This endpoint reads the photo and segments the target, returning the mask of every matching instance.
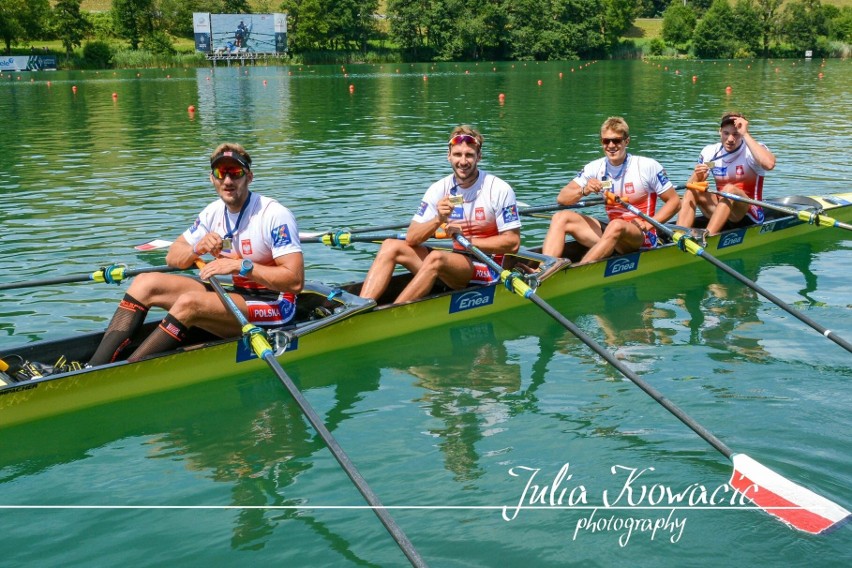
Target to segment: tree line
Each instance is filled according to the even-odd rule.
[[[643,48],[624,38],[638,17],[663,17],[662,37],[649,42],[644,48],[650,55],[688,55],[707,58],[801,55],[804,50],[812,50],[815,56],[847,54],[852,37],[852,8],[821,4],[820,0],[508,0],[382,0],[341,0],[255,0],[251,6],[247,0],[112,0],[109,12],[89,12],[81,9],[82,0],[4,0],[0,4],[0,35],[9,54],[12,47],[39,40],[59,40],[68,56],[85,42],[108,45],[123,42],[131,49],[174,55],[173,38],[192,38],[192,13],[259,13],[282,12],[288,13],[288,46],[291,54],[386,51],[408,61],[505,60],[557,60],[603,58],[627,51],[642,55]]]

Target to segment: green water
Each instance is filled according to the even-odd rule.
[[[849,190],[850,62],[642,62],[251,68],[17,75],[0,79],[0,114],[7,142],[0,167],[1,283],[85,273],[115,261],[136,267],[162,263],[163,253],[138,253],[131,246],[155,238],[175,238],[213,196],[206,172],[206,155],[220,140],[242,141],[256,159],[254,190],[277,198],[295,211],[302,231],[406,222],[429,182],[448,174],[444,141],[455,124],[473,122],[485,135],[483,167],[508,180],[526,204],[546,204],[583,164],[599,155],[598,126],[608,115],[623,114],[630,124],[632,152],[656,157],[681,184],[724,110],[742,110],[752,119],[751,131],[778,155],[778,167],[768,177],[764,195],[826,194]],[[852,561],[850,526],[817,538],[794,532],[762,512],[738,509],[649,509],[646,501],[592,513],[605,491],[617,495],[629,468],[645,471],[636,486],[681,489],[696,483],[712,490],[729,480],[729,462],[532,305],[509,317],[432,330],[286,367],[317,411],[426,561],[433,566],[712,566],[736,563],[775,566],[840,566]],[[183,565],[404,566],[402,554],[275,378],[263,371],[0,431],[0,565]],[[555,306],[729,446],[844,506],[852,505],[850,354],[711,267],[703,266],[585,292]],[[850,339],[852,238],[839,234],[744,255],[731,265],[846,339]],[[102,329],[125,287],[79,284],[5,292],[0,300],[0,335],[3,347]],[[341,283],[363,277],[376,248],[371,244],[340,252],[306,244],[308,278]],[[567,463],[564,505],[522,510],[508,522],[523,493],[526,478],[509,474],[538,469],[536,483],[548,486]],[[547,220],[525,219],[524,245],[540,244]],[[593,515],[612,523],[597,533],[580,528]],[[670,523],[653,534],[640,527],[659,518]]]

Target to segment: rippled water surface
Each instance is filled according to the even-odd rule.
[[[253,190],[278,198],[296,213],[301,231],[407,223],[428,183],[448,173],[445,141],[453,125],[472,122],[485,134],[483,167],[509,181],[527,205],[547,204],[582,165],[599,155],[598,126],[609,115],[623,115],[631,125],[631,151],[659,159],[675,182],[684,183],[702,146],[715,140],[718,117],[731,108],[747,113],[753,134],[776,153],[779,165],[767,178],[765,196],[835,194],[849,189],[850,61],[596,62],[268,67],[20,74],[0,78],[0,116],[6,142],[0,164],[0,283],[60,278],[120,262],[135,268],[163,263],[163,252],[135,252],[135,243],[178,236],[213,197],[206,157],[221,140],[241,141],[256,161]],[[624,510],[568,509],[569,495],[600,505],[603,491],[617,495],[631,467],[642,473],[635,486],[681,490],[694,483],[712,490],[729,480],[730,463],[532,305],[504,317],[424,332],[286,367],[383,502],[431,566],[697,566],[725,564],[836,566],[852,562],[850,526],[823,537],[803,536],[757,511],[654,509],[636,495]],[[265,371],[91,409],[0,432],[0,565],[194,565],[399,566],[406,561],[373,514],[362,499],[274,377]],[[851,355],[740,284],[703,265],[575,295],[555,306],[735,450],[745,453],[850,509],[852,480]],[[735,261],[734,267],[846,339],[852,338],[852,238],[840,233],[751,253]],[[69,283],[1,293],[0,337],[3,347],[103,329],[125,287]],[[309,278],[338,283],[363,278],[377,247],[365,244],[343,252],[305,244]],[[539,469],[534,484],[549,485],[569,463],[562,508],[523,510],[507,522],[500,507],[518,505],[530,472]],[[548,220],[525,218],[524,245],[540,244]],[[659,519],[663,529],[641,530]]]

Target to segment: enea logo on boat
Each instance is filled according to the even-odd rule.
[[[450,314],[481,307],[493,304],[494,297],[496,286],[489,286],[484,288],[457,293],[452,295],[449,310]]]
[[[604,277],[608,277],[617,275],[636,270],[638,267],[640,253],[634,253],[632,254],[618,257],[607,261]]]
[[[746,229],[741,229],[726,234],[720,239],[716,249],[721,249],[741,244],[744,240]]]

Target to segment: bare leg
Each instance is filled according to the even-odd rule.
[[[687,189],[683,196],[680,210],[677,219],[677,225],[684,227],[691,228],[694,223],[697,204],[695,192],[693,190]]]
[[[561,256],[564,249],[566,235],[572,235],[577,242],[587,247],[593,247],[598,241],[603,231],[598,220],[570,211],[561,211],[553,215],[542,249],[543,254],[551,256]]]
[[[727,221],[736,222],[742,220],[748,210],[748,204],[723,198],[719,198],[715,210],[707,226],[708,233],[712,235],[716,234],[722,231]],[[726,192],[735,193],[747,198],[746,194],[737,188],[731,189],[726,188]]]
[[[464,288],[470,281],[474,273],[473,263],[468,256],[457,253],[442,251],[432,251],[424,258],[421,266],[411,281],[396,299],[394,303],[401,303],[421,298],[430,292],[437,279],[441,279],[445,284],[454,289]]]
[[[384,241],[368,272],[360,293],[360,297],[378,300],[386,290],[391,280],[395,266],[399,263],[415,275],[418,271],[423,260],[430,251],[424,246],[412,247],[397,239],[389,239]]]
[[[639,249],[644,241],[644,236],[641,230],[635,225],[626,220],[617,219],[610,222],[600,239],[582,258],[581,262],[589,262],[605,258],[609,256],[615,251],[623,254],[635,251]]]

